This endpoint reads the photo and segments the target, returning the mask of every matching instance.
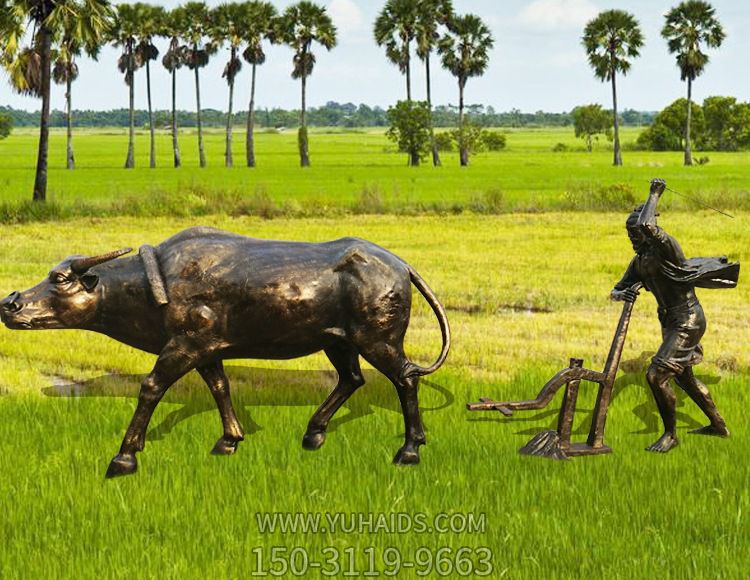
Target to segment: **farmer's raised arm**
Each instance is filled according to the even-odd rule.
[[[650,191],[648,199],[641,212],[636,224],[639,229],[649,238],[654,238],[658,237],[662,230],[656,225],[656,209],[658,202],[666,187],[665,181],[661,179],[652,179],[651,184]]]
[[[650,242],[652,248],[657,251],[666,259],[674,263],[682,263],[685,259],[683,252],[676,240],[660,227],[656,224],[656,211],[657,205],[666,187],[666,182],[662,179],[652,179],[651,184],[650,191],[648,199],[641,212],[635,225]]]

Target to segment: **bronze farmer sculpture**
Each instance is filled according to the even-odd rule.
[[[666,187],[665,181],[657,179],[652,181],[648,202],[635,209],[627,221],[628,234],[637,253],[624,276],[611,293],[613,299],[625,302],[604,370],[600,372],[584,368],[582,359],[572,358],[569,367],[560,371],[546,383],[535,399],[515,401],[496,401],[488,398],[466,405],[470,411],[498,411],[510,417],[515,411],[544,409],[564,385],[565,393],[556,431],[546,431],[538,434],[520,451],[525,454],[564,459],[573,456],[607,453],[612,450],[604,444],[604,433],[607,413],[634,303],[641,287],[653,292],[659,306],[659,317],[662,327],[663,343],[648,370],[647,377],[665,426],[665,434],[647,450],[665,453],[677,444],[676,430],[675,396],[668,384],[673,377],[709,418],[711,424],[695,432],[726,437],[729,433],[707,389],[693,374],[692,367],[702,359],[700,340],[705,330],[705,318],[694,292],[695,287],[716,288],[731,288],[736,286],[739,273],[739,263],[729,263],[725,257],[686,259],[678,243],[656,224],[656,206]],[[581,381],[599,383],[599,389],[587,443],[571,443],[571,433],[579,388]]]
[[[705,385],[694,376],[692,367],[702,361],[703,353],[700,341],[706,329],[706,322],[703,311],[694,291],[695,287],[710,288],[731,288],[736,286],[739,273],[739,263],[729,263],[725,257],[687,259],[677,241],[656,224],[656,206],[667,185],[663,180],[652,180],[648,201],[631,214],[626,223],[628,234],[636,254],[621,281],[616,284],[611,295],[614,300],[634,301],[638,291],[631,288],[639,282],[654,295],[659,306],[658,314],[661,325],[663,341],[647,372],[647,380],[652,391],[664,425],[664,434],[648,448],[649,451],[666,452],[678,444],[676,433],[675,395],[669,384],[672,379],[686,392],[710,420],[710,425],[693,432],[707,435],[728,436],[729,432]]]
[[[84,329],[99,332],[134,347],[159,356],[153,369],[141,386],[137,408],[117,456],[110,462],[107,477],[130,474],[137,470],[136,453],[144,448],[147,427],[156,406],[170,386],[191,370],[196,368],[209,387],[219,409],[224,432],[212,451],[217,454],[232,454],[245,435],[233,409],[222,361],[233,358],[292,359],[323,350],[339,374],[338,384],[310,419],[303,441],[304,448],[316,450],[324,443],[328,424],[335,412],[364,382],[359,363],[360,355],[394,383],[402,406],[405,425],[405,442],[394,458],[396,464],[418,464],[420,446],[426,442],[417,399],[418,378],[436,371],[446,359],[451,341],[446,312],[422,278],[403,260],[371,242],[350,238],[324,243],[298,243],[252,239],[211,228],[190,228],[154,247],[142,246],[139,255],[116,260],[130,249],[90,258],[72,256],[56,266],[42,283],[21,293],[15,292],[0,302],[1,321],[10,329]],[[436,362],[426,369],[409,361],[404,354],[403,343],[410,316],[412,282],[436,313],[443,336],[443,348]]]

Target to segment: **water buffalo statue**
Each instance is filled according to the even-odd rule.
[[[418,378],[436,371],[445,360],[451,343],[446,311],[417,272],[397,256],[368,241],[351,237],[324,243],[304,243],[253,239],[212,228],[200,227],[184,230],[157,246],[142,246],[138,255],[117,259],[133,250],[129,248],[94,257],[73,256],[64,260],[39,284],[23,292],[14,292],[0,302],[0,318],[9,329],[83,329],[101,333],[136,348],[158,355],[154,368],[141,384],[137,407],[120,449],[107,468],[107,477],[131,474],[137,470],[136,452],[144,449],[147,426],[156,406],[171,385],[195,368],[208,385],[220,413],[224,433],[213,448],[213,454],[233,454],[245,434],[233,408],[222,360],[235,358],[292,359],[323,350],[338,373],[338,384],[310,419],[302,446],[313,451],[324,443],[328,424],[335,412],[364,382],[359,363],[360,355],[395,384],[405,418],[405,442],[393,459],[396,464],[418,464],[420,446],[426,442],[417,400]],[[442,351],[434,364],[424,369],[408,360],[402,347],[410,316],[412,283],[423,295],[438,318],[443,340]]]

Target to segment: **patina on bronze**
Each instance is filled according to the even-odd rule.
[[[678,444],[676,432],[676,397],[669,383],[673,379],[699,407],[710,421],[709,425],[692,433],[727,437],[729,432],[706,386],[694,376],[692,367],[703,360],[703,351],[700,342],[706,327],[705,315],[695,293],[695,288],[732,288],[736,286],[739,274],[739,263],[729,263],[726,257],[687,259],[677,241],[657,225],[657,205],[667,185],[664,180],[656,179],[651,182],[649,197],[646,203],[633,211],[626,223],[628,234],[636,254],[622,279],[615,286],[612,292],[612,299],[631,301],[634,297],[630,287],[638,281],[656,297],[663,341],[647,371],[647,380],[652,391],[664,425],[664,434],[646,449],[656,452],[667,452]]]
[[[739,263],[728,261],[726,257],[687,259],[677,241],[656,224],[656,206],[666,187],[664,180],[654,179],[651,184],[648,200],[632,212],[626,222],[627,231],[636,254],[622,279],[615,286],[611,293],[611,299],[626,302],[603,374],[583,369],[581,359],[571,359],[570,368],[563,370],[550,380],[536,399],[530,401],[498,402],[487,399],[468,405],[469,410],[497,410],[508,416],[515,410],[544,409],[564,383],[566,390],[557,430],[538,434],[521,452],[561,459],[574,455],[609,452],[603,441],[606,416],[634,302],[642,287],[654,294],[657,301],[663,341],[647,372],[647,377],[664,424],[665,433],[647,450],[666,453],[677,444],[675,407],[676,397],[669,384],[673,378],[707,416],[711,424],[692,432],[727,437],[729,432],[705,385],[694,376],[692,367],[701,361],[703,352],[700,341],[705,330],[705,317],[695,294],[695,288],[732,288],[736,286],[739,274]],[[601,384],[588,441],[585,445],[570,445],[570,432],[580,380],[589,380]]]
[[[630,290],[632,299],[625,302],[604,369],[600,372],[583,368],[583,359],[571,358],[569,367],[562,370],[552,377],[544,386],[537,397],[533,400],[500,402],[487,398],[482,398],[479,403],[471,403],[466,406],[471,411],[497,410],[506,416],[512,416],[514,410],[538,410],[547,407],[561,387],[566,386],[558,421],[557,431],[547,431],[539,433],[520,449],[521,454],[541,456],[554,459],[567,459],[572,456],[611,453],[611,448],[604,444],[604,436],[607,413],[612,397],[613,387],[619,366],[636,297],[641,284],[636,282]],[[571,435],[580,383],[585,380],[599,385],[598,395],[588,438],[585,443],[571,443]]]
[[[158,355],[156,365],[142,383],[137,408],[119,451],[107,469],[107,477],[130,474],[137,470],[136,453],[144,449],[147,426],[156,407],[169,387],[194,368],[208,385],[218,407],[224,432],[212,450],[216,454],[233,454],[245,434],[233,408],[222,360],[238,358],[292,359],[323,350],[339,374],[338,384],[310,419],[302,446],[315,451],[324,443],[329,422],[340,407],[364,382],[358,359],[360,355],[394,383],[403,409],[406,441],[393,459],[396,464],[418,464],[420,446],[426,442],[417,398],[418,378],[434,372],[444,363],[451,345],[447,314],[433,292],[413,268],[392,253],[370,242],[352,237],[325,243],[303,243],[252,239],[213,228],[189,228],[155,247],[143,246],[138,255],[117,259],[132,250],[126,249],[95,257],[72,256],[54,268],[42,283],[24,292],[14,292],[0,302],[1,321],[10,329],[83,329],[102,333],[131,346]],[[425,368],[408,361],[403,346],[411,309],[412,283],[422,293],[437,317],[444,342],[437,362]]]

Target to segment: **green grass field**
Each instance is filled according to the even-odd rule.
[[[417,169],[407,167],[405,154],[399,154],[380,129],[346,133],[321,129],[311,132],[312,169],[299,169],[294,130],[280,134],[258,133],[256,149],[258,167],[252,171],[244,167],[244,133],[238,130],[235,136],[235,169],[224,168],[224,135],[219,129],[208,132],[206,140],[209,168],[199,169],[197,159],[197,138],[192,130],[182,131],[181,143],[184,165],[179,171],[172,168],[170,136],[165,132],[158,133],[158,169],[148,169],[148,133],[139,130],[136,142],[137,168],[127,171],[123,169],[127,143],[124,129],[78,131],[75,137],[77,170],[65,170],[65,132],[53,131],[50,147],[49,198],[76,216],[107,213],[118,215],[199,215],[215,213],[309,215],[326,216],[332,212],[387,213],[458,212],[468,210],[483,213],[572,209],[619,209],[634,204],[654,176],[664,177],[673,188],[724,208],[749,209],[750,152],[710,153],[708,165],[683,168],[681,152],[624,152],[624,168],[611,167],[611,145],[605,140],[597,144],[594,154],[585,154],[582,141],[575,139],[572,129],[507,130],[507,149],[501,152],[476,154],[469,169],[458,168],[457,154],[444,154],[444,166],[438,170],[427,164]],[[32,195],[37,134],[29,130],[20,130],[0,143],[0,222],[17,222],[13,208]],[[664,206],[695,209],[697,205],[671,195]],[[633,145],[639,130],[631,128],[622,132],[625,149]],[[565,143],[569,152],[558,153],[551,151],[556,143]]]
[[[624,212],[551,212],[498,215],[362,216],[267,220],[244,216],[82,218],[60,222],[1,226],[0,293],[30,287],[67,254],[89,254],[159,241],[182,228],[200,223],[263,238],[322,240],[353,234],[382,244],[414,265],[448,306],[455,345],[444,368],[424,381],[420,393],[428,440],[419,467],[399,469],[389,464],[404,435],[395,389],[373,371],[365,369],[368,382],[337,415],[324,448],[311,454],[300,447],[307,421],[336,379],[322,355],[286,362],[230,361],[227,366],[237,409],[249,435],[233,458],[208,455],[221,426],[210,395],[195,375],[184,378],[157,408],[137,475],[105,482],[104,471],[118,448],[135,406],[139,379],[150,370],[154,358],[101,336],[74,331],[19,332],[0,329],[0,495],[4,498],[1,524],[0,577],[249,577],[258,570],[258,549],[268,571],[272,547],[301,548],[320,563],[338,549],[343,574],[351,554],[358,572],[393,570],[383,558],[397,548],[406,562],[449,548],[451,558],[465,546],[478,567],[480,547],[492,550],[493,578],[745,578],[750,549],[748,470],[750,382],[750,289],[744,272],[737,290],[700,292],[710,325],[704,340],[707,360],[696,371],[709,387],[733,434],[726,440],[687,435],[705,421],[691,401],[679,395],[679,431],[682,445],[665,457],[643,451],[659,435],[660,421],[643,375],[659,340],[654,299],[645,293],[637,304],[606,430],[613,455],[556,462],[520,456],[516,451],[535,433],[555,426],[559,398],[545,411],[504,419],[499,413],[469,414],[463,405],[480,397],[527,398],[574,355],[594,369],[602,368],[621,307],[606,297],[633,255],[623,228]],[[262,533],[255,515],[274,512],[393,514],[484,514],[487,526],[478,533]],[[371,151],[383,166],[341,169],[321,164],[309,174],[322,189],[326,173],[334,186],[328,200],[344,194],[347,170],[366,180],[403,180],[414,173],[428,196],[438,192],[441,174],[489,186],[476,173],[520,184],[523,178],[502,173],[503,164],[524,155],[510,151],[481,159],[468,171],[400,168],[395,155]],[[740,211],[734,220],[702,212],[663,212],[660,223],[682,241],[687,255],[725,255],[748,262],[750,213]],[[419,362],[432,361],[439,350],[439,330],[428,306],[416,299],[406,351]],[[110,170],[88,170],[93,183],[86,188],[83,168],[67,181],[71,197],[92,190],[95,174],[113,190],[128,187],[115,166]],[[595,395],[589,386],[580,397],[576,438],[584,439]],[[559,183],[577,179],[589,156],[570,153],[577,169],[542,168]],[[277,169],[279,182],[268,191],[281,196],[283,187],[306,189],[295,168]],[[615,173],[599,151],[588,175],[605,183]],[[678,189],[679,175],[700,176],[714,165],[682,171],[678,154],[668,168]],[[633,168],[633,179],[643,197],[654,168]],[[445,196],[469,195],[445,177]],[[404,577],[416,577],[420,568],[402,569]],[[240,175],[216,167],[211,175]],[[740,154],[730,159],[742,173]],[[165,168],[171,187],[181,186]],[[148,169],[131,174],[146,181]]]

